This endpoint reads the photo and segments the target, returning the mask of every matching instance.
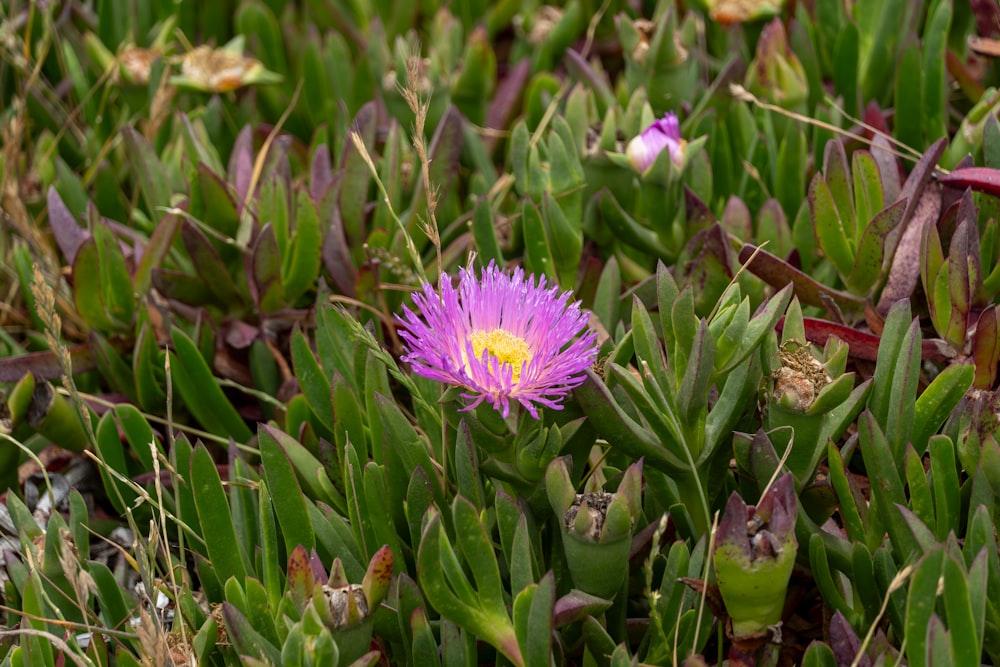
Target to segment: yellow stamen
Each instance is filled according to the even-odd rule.
[[[497,374],[503,364],[508,364],[512,365],[512,383],[518,383],[523,366],[531,360],[532,354],[530,347],[524,339],[500,328],[489,331],[474,331],[469,338],[477,359],[481,359],[485,349],[489,354],[490,364],[489,369],[491,373]]]

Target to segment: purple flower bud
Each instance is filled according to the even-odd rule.
[[[686,145],[686,141],[681,137],[678,118],[674,113],[668,112],[663,118],[656,121],[644,130],[641,134],[630,141],[626,149],[626,155],[633,167],[640,172],[647,171],[662,151],[668,149],[673,163],[679,168],[683,166]]]

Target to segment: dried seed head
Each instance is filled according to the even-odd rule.
[[[342,628],[358,624],[367,618],[369,614],[368,604],[361,585],[355,584],[334,587],[323,585],[323,592],[327,599],[334,624],[334,628]]]
[[[575,495],[576,499],[564,515],[564,524],[568,530],[595,543],[599,540],[607,514],[608,508],[615,495],[604,491],[598,491]]]
[[[798,411],[804,411],[810,407],[820,392],[831,380],[823,365],[812,356],[808,346],[786,345],[779,350],[781,366],[774,374],[772,396],[773,400],[784,407]]]
[[[529,43],[535,46],[542,44],[562,18],[563,10],[555,6],[545,5],[538,9],[533,17],[530,31],[528,37]]]

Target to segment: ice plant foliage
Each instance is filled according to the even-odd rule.
[[[657,157],[664,149],[668,149],[672,161],[678,168],[683,165],[686,141],[681,137],[678,118],[674,113],[668,112],[663,118],[655,121],[640,134],[632,139],[626,148],[626,155],[634,168],[643,173],[653,164]]]
[[[448,278],[442,278],[440,292],[427,283],[413,298],[416,312],[404,306],[400,335],[408,348],[402,358],[420,375],[467,389],[461,396],[472,401],[465,409],[472,409],[486,400],[506,418],[510,411],[510,400],[516,400],[537,419],[539,405],[559,410],[561,399],[584,380],[583,371],[593,363],[597,353],[596,333],[586,329],[588,315],[580,309],[578,302],[570,303],[570,292],[559,293],[558,286],[548,287],[545,277],[526,276],[520,267],[508,274],[491,262],[478,278],[470,268],[461,269],[457,290]]]

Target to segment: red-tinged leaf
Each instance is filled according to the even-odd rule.
[[[859,667],[870,667],[872,663],[869,655],[861,655],[859,660],[855,663],[855,659],[861,649],[861,642],[847,620],[841,612],[837,611],[830,620],[829,632],[830,636],[830,645],[836,658],[838,665],[846,665],[855,664]]]
[[[927,639],[925,659],[928,666],[942,665],[975,664],[960,661],[953,651],[954,641],[951,631],[946,629],[943,622],[938,615],[934,614],[930,619],[927,631]],[[911,664],[916,661],[911,660]]]
[[[573,48],[565,50],[564,57],[564,62],[570,75],[575,79],[583,82],[585,86],[596,93],[604,109],[616,107],[616,98],[614,92],[609,86],[606,76],[597,72],[583,56]]]
[[[343,173],[338,203],[346,238],[349,244],[359,244],[367,236],[364,229],[364,208],[368,200],[368,190],[371,179],[371,172],[349,136],[345,141],[339,167]],[[357,133],[369,152],[374,151],[375,127],[377,123],[377,110],[374,102],[368,102],[359,110],[350,127],[351,131]]]
[[[362,588],[369,607],[379,604],[385,597],[388,592],[393,572],[394,559],[392,551],[388,545],[384,545],[373,555],[362,583]]]
[[[587,616],[597,615],[612,606],[612,601],[594,596],[579,590],[574,589],[565,595],[556,600],[553,612],[553,626],[559,627],[573,623]]]
[[[733,195],[728,200],[720,221],[726,231],[744,242],[748,242],[754,238],[750,210],[742,199]],[[758,221],[758,226],[764,229],[758,231],[758,235],[770,239],[769,235],[764,230],[768,229],[766,224],[761,221],[764,215],[764,208],[773,201],[776,209],[784,214],[775,200],[769,200],[762,208]],[[778,246],[777,251],[779,255],[784,254]]]
[[[512,67],[500,81],[490,103],[486,116],[486,128],[507,128],[511,126],[514,115],[518,109],[531,72],[530,58],[522,58],[517,64]],[[496,133],[489,133],[483,139],[488,151],[492,152],[500,135]]]
[[[319,199],[335,182],[335,177],[332,165],[332,160],[329,149],[324,143],[316,148],[311,162],[310,169],[309,194],[314,201]]]
[[[311,549],[309,559],[309,564],[316,582],[324,585],[329,583],[330,578],[316,550]],[[339,558],[334,558],[334,565],[340,564],[341,569],[344,569]]]
[[[959,225],[953,237],[949,253],[949,271],[948,276],[950,296],[953,310],[957,310],[964,320],[967,316],[970,308],[972,295],[970,283],[974,277],[969,255],[971,248],[969,226],[975,226],[974,220],[970,225],[968,221],[963,220]]]
[[[301,612],[312,593],[315,583],[315,579],[306,549],[303,545],[297,545],[288,556],[287,577],[288,587],[296,608]]]
[[[845,283],[857,294],[866,294],[875,286],[881,277],[886,239],[898,226],[905,208],[905,202],[897,201],[876,214],[862,234],[855,255],[854,266]]]
[[[240,132],[235,142],[228,164],[227,180],[235,189],[236,202],[238,210],[242,212],[243,208],[251,182],[254,165],[253,142],[252,128],[248,124]]]
[[[871,153],[878,166],[885,201],[895,201],[899,196],[901,187],[899,162],[892,151],[888,139],[882,135],[877,135],[872,142]]]
[[[0,358],[0,382],[7,383],[18,382],[29,372],[39,379],[53,379],[60,378],[63,372],[57,356],[53,351],[42,351],[7,357]],[[93,370],[96,366],[90,346],[86,344],[80,344],[67,349],[70,356],[72,368],[74,374],[84,373]],[[124,351],[117,347],[118,351]]]
[[[919,200],[918,195],[923,192],[929,181],[935,173],[936,166],[940,160],[947,145],[947,141],[944,137],[936,141],[927,149],[910,173],[899,195],[899,199],[908,200],[907,209],[903,219],[908,221]]]
[[[61,198],[55,187],[50,186],[47,196],[47,207],[50,226],[57,243],[68,263],[73,264],[78,249],[91,235],[90,231],[81,227]]]
[[[749,270],[776,289],[781,289],[790,283],[794,286],[795,294],[803,304],[825,308],[828,300],[834,302],[843,311],[857,311],[863,308],[864,300],[858,297],[831,289],[767,251],[746,243],[739,252],[739,261],[747,265]]]
[[[942,183],[952,186],[971,188],[976,191],[985,193],[1000,197],[1000,169],[984,167],[969,167],[967,168],[957,169],[949,173],[938,176],[938,180]]]
[[[979,389],[989,389],[996,383],[998,372],[998,363],[1000,363],[1000,310],[994,304],[984,310],[979,317],[972,343],[972,357],[975,363],[975,375],[974,386]]]
[[[357,275],[346,237],[343,223],[338,205],[339,188],[342,172],[338,171],[333,185],[315,201],[323,235],[322,250],[323,266],[339,292],[352,298],[357,296],[356,287]]]
[[[239,610],[229,602],[224,602],[222,606],[223,617],[229,636],[232,640],[233,648],[241,655],[250,658],[257,656],[261,658],[263,664],[281,664],[281,652],[262,636]],[[242,661],[250,663],[245,657]]]
[[[926,235],[932,232],[941,212],[941,199],[940,186],[932,184],[923,190],[909,220],[904,222],[904,229],[896,247],[887,281],[878,302],[877,311],[884,316],[894,303],[900,299],[909,298],[920,279],[923,262],[923,243]]]
[[[830,337],[834,336],[848,344],[851,356],[861,359],[873,361],[877,359],[877,353],[880,341],[879,336],[826,320],[804,316],[803,321],[807,341],[823,347]],[[949,354],[946,348],[942,345],[942,341],[931,339],[922,341],[921,355],[924,360],[947,361],[953,357],[954,353]],[[779,332],[783,330],[784,318],[776,325]]]
[[[430,162],[429,177],[430,182],[438,191],[437,196],[439,201],[445,198],[456,179],[462,150],[462,130],[465,120],[456,107],[450,106],[440,120],[430,141],[428,150]],[[427,194],[422,183],[416,186],[419,195],[411,206],[416,205],[419,200],[421,209],[424,205],[423,197]]]
[[[268,224],[261,229],[251,252],[248,256],[248,283],[251,295],[260,310],[266,313],[273,312],[281,308],[283,304],[283,288],[281,282],[281,258],[272,226]]]
[[[794,247],[791,228],[784,210],[776,199],[770,199],[762,205],[757,218],[757,233],[756,237],[747,236],[744,240],[755,238],[761,243],[769,240],[769,246],[778,257],[786,257]],[[730,198],[730,204],[734,201],[742,203],[738,198]],[[726,213],[730,211],[728,203]],[[747,219],[749,223],[749,214],[747,210]]]

